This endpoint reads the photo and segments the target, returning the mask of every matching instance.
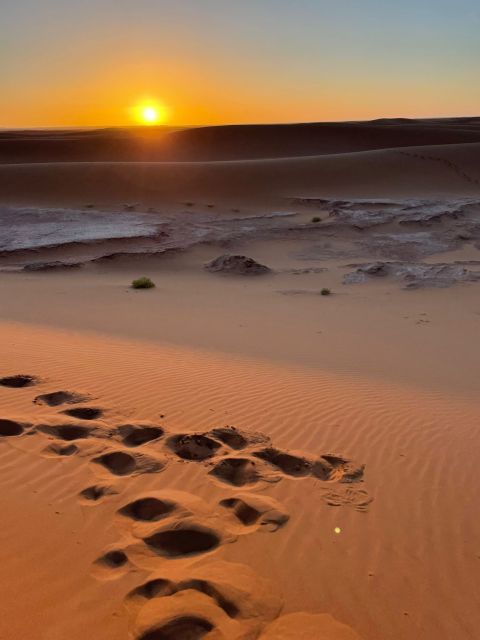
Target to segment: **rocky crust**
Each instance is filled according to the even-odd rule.
[[[460,282],[473,282],[480,281],[480,262],[466,262],[442,263],[433,264],[400,262],[376,262],[363,264],[347,265],[351,267],[356,267],[355,271],[345,275],[343,279],[344,284],[362,283],[373,277],[374,278],[389,276],[402,280],[405,284],[405,288],[436,287],[447,287]],[[468,269],[466,265],[471,266],[476,266],[477,270]]]

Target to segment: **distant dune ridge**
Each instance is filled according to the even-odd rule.
[[[180,161],[210,161],[309,156],[411,146],[480,142],[480,118],[447,118],[430,120],[384,119],[363,122],[238,125],[199,127],[176,130],[161,127],[153,129],[126,128],[89,130],[33,131],[0,131],[0,162],[151,161],[175,162]]]
[[[306,196],[349,197],[456,195],[476,195],[480,193],[480,118],[454,118],[429,120],[384,120],[371,122],[276,125],[248,125],[196,128],[177,130],[110,129],[77,131],[0,132],[0,197],[5,202],[55,205],[92,203],[117,207],[124,201],[139,202],[143,205],[173,204],[189,200],[196,202],[200,199],[236,203],[279,204],[285,197]]]

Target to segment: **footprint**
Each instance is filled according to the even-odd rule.
[[[202,461],[212,457],[220,447],[220,443],[202,434],[180,434],[170,437],[167,442],[167,445],[176,455],[185,460],[194,461]]]
[[[191,578],[176,583],[170,580],[158,578],[149,581],[131,591],[128,597],[133,598],[140,598],[149,600],[153,598],[170,596],[183,591],[193,590],[206,595],[212,599],[220,609],[222,609],[229,617],[233,618],[237,617],[240,612],[238,606],[232,601],[228,599],[208,580]]]
[[[117,493],[112,487],[104,485],[93,485],[82,490],[79,495],[83,499],[90,502],[97,502],[103,498],[108,495],[112,495]]]
[[[49,457],[53,457],[57,456],[66,457],[72,456],[78,452],[78,447],[74,444],[66,445],[62,443],[52,443],[44,449],[44,454]]]
[[[114,475],[123,476],[135,474],[136,475],[143,473],[152,473],[161,471],[164,467],[163,463],[149,456],[138,454],[132,454],[122,451],[112,451],[96,457],[91,462],[100,465]]]
[[[111,580],[116,579],[124,575],[131,568],[131,564],[127,555],[123,549],[116,547],[112,547],[107,551],[94,562],[92,573],[98,580]]]
[[[68,409],[61,412],[71,417],[72,417],[84,420],[94,420],[100,418],[103,414],[103,410],[99,408],[87,407],[74,407],[76,408]]]
[[[91,399],[91,396],[69,391],[58,391],[40,395],[34,398],[33,402],[36,404],[44,404],[52,407],[61,405],[62,404],[73,404],[85,402]]]
[[[0,437],[8,437],[19,436],[23,434],[27,425],[21,423],[13,420],[5,419],[0,419]]]
[[[124,551],[119,549],[114,549],[107,552],[98,559],[97,559],[96,563],[112,568],[116,569],[124,566],[128,562],[128,558]]]
[[[100,464],[110,471],[113,475],[130,475],[136,468],[136,463],[134,457],[124,452],[118,451],[112,452],[100,456],[94,459],[93,462]]]
[[[177,587],[174,582],[166,579],[159,578],[150,580],[131,591],[128,595],[129,598],[139,598],[149,600],[158,597],[163,597],[171,595],[178,591]]]
[[[125,603],[136,617],[134,638],[144,640],[188,640],[206,637],[232,639],[257,638],[264,627],[278,617],[283,605],[273,585],[256,574],[247,566],[219,561],[192,565],[183,570],[179,567],[166,579],[163,573],[154,575],[146,582],[130,592]],[[174,623],[182,622],[177,628]]]
[[[312,475],[322,480],[336,481],[343,483],[354,483],[363,481],[365,465],[359,465],[348,459],[340,456],[328,454],[322,456],[312,464]]]
[[[176,503],[172,501],[162,500],[152,497],[148,497],[139,499],[127,504],[119,510],[119,513],[134,520],[147,521],[156,521],[165,517],[174,511],[176,507]]]
[[[257,482],[260,477],[254,461],[247,458],[223,458],[209,473],[222,481],[235,486],[243,486],[247,484],[251,484]]]
[[[156,628],[141,635],[138,640],[199,640],[214,629],[213,625],[207,620],[203,618],[195,616],[183,616],[174,619],[164,625]]]
[[[220,545],[220,537],[213,531],[204,527],[191,523],[185,522],[176,525],[175,527],[166,529],[159,531],[148,537],[144,538],[145,544],[157,554],[169,558],[173,558],[186,557],[205,553],[214,549]]]
[[[211,430],[208,435],[210,435],[225,444],[231,448],[238,450],[245,448],[249,442],[246,436],[242,434],[239,430],[232,426],[224,426],[226,427],[216,428]]]
[[[0,378],[0,385],[3,386],[13,388],[20,388],[29,387],[34,385],[39,381],[36,377],[29,375],[14,375]]]
[[[54,436],[65,441],[70,441],[87,438],[91,435],[92,429],[82,425],[77,425],[67,424],[65,425],[41,425],[37,427],[37,430],[43,433]]]
[[[148,442],[160,439],[165,433],[163,428],[156,426],[132,425],[128,424],[118,427],[118,431],[122,437],[122,441],[126,446],[133,447],[137,447]]]
[[[269,531],[276,531],[288,522],[290,516],[279,502],[271,498],[266,498],[258,495],[240,494],[231,498],[225,499],[219,502],[220,506],[231,510],[237,519],[245,526],[257,525],[265,527]]]
[[[253,455],[265,461],[281,470],[285,474],[296,477],[302,477],[310,475],[312,463],[305,458],[286,453],[272,447],[268,447],[259,451],[253,452]]]

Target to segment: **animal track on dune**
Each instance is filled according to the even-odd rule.
[[[456,173],[459,177],[472,184],[480,184],[480,180],[464,171],[460,166],[453,162],[447,159],[435,156],[427,156],[422,154],[409,152],[405,151],[398,151],[397,153],[401,155],[418,159],[437,163],[441,164],[446,168]]]
[[[361,489],[348,487],[349,488],[332,490],[328,491],[323,494],[322,498],[327,505],[335,507],[350,506],[354,508],[355,510],[363,512],[367,511],[368,507],[373,500],[366,491]]]
[[[23,375],[19,374],[0,378],[0,386],[3,386],[11,388],[22,388],[29,387],[34,385],[39,381],[36,377],[29,375]]]
[[[74,392],[66,391],[57,391],[55,392],[47,393],[36,396],[33,401],[35,404],[46,405],[52,407],[58,406],[64,404],[75,404],[85,402],[91,399],[91,396]]]
[[[83,420],[93,420],[97,419],[103,415],[103,410],[99,408],[87,407],[78,407],[69,409],[62,411],[62,413],[75,418]]]
[[[219,536],[213,531],[204,527],[190,523],[181,523],[175,527],[159,531],[150,536],[144,538],[145,544],[158,554],[168,558],[177,558],[201,554],[212,550],[219,546],[220,542]]]
[[[185,460],[194,461],[202,461],[213,457],[219,448],[221,447],[220,443],[205,435],[201,434],[179,434],[170,437],[167,442],[167,445],[176,455]]]
[[[172,501],[161,500],[154,497],[147,497],[139,499],[127,504],[119,510],[119,513],[132,519],[143,521],[154,521],[162,519],[173,512],[177,505]]]
[[[19,436],[23,434],[27,425],[13,420],[7,419],[0,419],[0,437],[12,437]]]
[[[199,640],[213,629],[213,625],[206,619],[194,616],[184,616],[175,619],[158,628],[141,635],[138,640]]]
[[[256,465],[254,461],[247,458],[225,458],[220,461],[209,473],[222,481],[235,486],[243,486],[247,484],[252,484],[258,481],[260,477]]]
[[[65,441],[72,441],[80,439],[85,439],[91,436],[92,429],[82,425],[64,424],[66,425],[41,425],[37,427],[37,430],[48,435],[51,435]]]

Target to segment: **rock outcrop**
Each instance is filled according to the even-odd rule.
[[[253,259],[245,256],[224,254],[224,255],[218,257],[205,265],[206,269],[211,272],[219,272],[243,275],[260,275],[271,272],[270,268],[257,262]]]

